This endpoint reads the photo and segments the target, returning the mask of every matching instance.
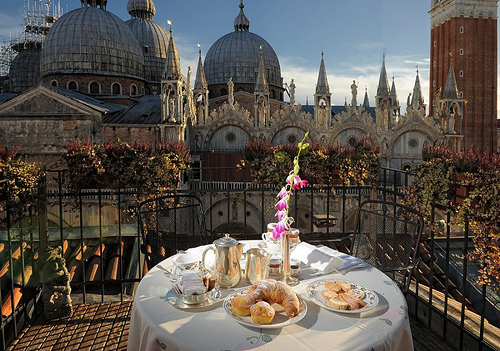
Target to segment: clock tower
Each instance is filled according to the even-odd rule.
[[[472,146],[478,150],[497,152],[497,32],[498,0],[431,0],[431,7],[430,14],[431,18],[430,79],[430,116],[437,116],[438,103],[445,89],[451,63],[455,71],[458,97],[464,101],[463,116],[460,129],[463,136],[462,149],[467,150]]]

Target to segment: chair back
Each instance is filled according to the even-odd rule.
[[[369,200],[361,203],[358,210],[351,252],[355,256],[361,258],[372,265],[385,272],[400,285],[405,293],[408,289],[413,268],[418,264],[417,255],[424,223],[422,215],[418,211],[398,203],[378,200]]]
[[[142,241],[141,250],[146,257],[146,262],[149,269],[164,259],[174,254],[179,250],[185,250],[189,248],[199,246],[207,243],[207,233],[203,207],[200,199],[192,194],[171,194],[144,201],[139,206],[139,222]]]

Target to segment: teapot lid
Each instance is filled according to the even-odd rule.
[[[238,245],[240,243],[235,239],[230,237],[230,234],[227,233],[223,235],[225,236],[214,241],[214,244],[218,246],[225,247],[230,247]]]

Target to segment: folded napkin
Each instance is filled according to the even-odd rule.
[[[338,272],[344,274],[346,273],[348,268],[358,265],[364,264],[364,261],[360,259],[335,250],[325,246],[319,246],[321,247],[314,246],[305,242],[301,242],[293,251],[289,257],[296,259],[309,266],[316,269],[322,273],[325,274],[333,272]]]

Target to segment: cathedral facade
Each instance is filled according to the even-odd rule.
[[[234,29],[216,41],[208,50],[204,60],[200,49],[197,67],[183,74],[173,32],[152,21],[156,10],[152,0],[129,0],[127,6],[132,19],[125,22],[106,10],[107,0],[81,0],[82,6],[61,16],[49,29],[40,53],[40,83],[18,94],[0,94],[0,141],[5,145],[21,145],[21,150],[29,159],[40,160],[50,167],[65,151],[65,146],[77,137],[99,143],[119,139],[126,142],[173,140],[186,142],[200,166],[234,166],[240,160],[245,144],[253,138],[263,138],[274,144],[296,144],[308,131],[312,143],[324,145],[353,143],[357,138],[368,137],[381,148],[383,166],[399,169],[410,168],[421,161],[422,146],[426,142],[447,141],[459,147],[467,145],[463,126],[467,123],[465,98],[458,88],[454,61],[448,61],[445,73],[439,71],[439,94],[433,94],[432,107],[428,114],[417,71],[413,91],[409,92],[405,107],[401,106],[394,81],[389,82],[383,57],[374,106],[370,106],[366,90],[362,99],[355,81],[349,88],[351,99],[342,106],[332,105],[324,58],[321,54],[313,105],[301,105],[295,101],[295,81],[283,82],[279,59],[272,47],[264,38],[250,31],[250,20],[246,17],[242,0],[234,22]]]

